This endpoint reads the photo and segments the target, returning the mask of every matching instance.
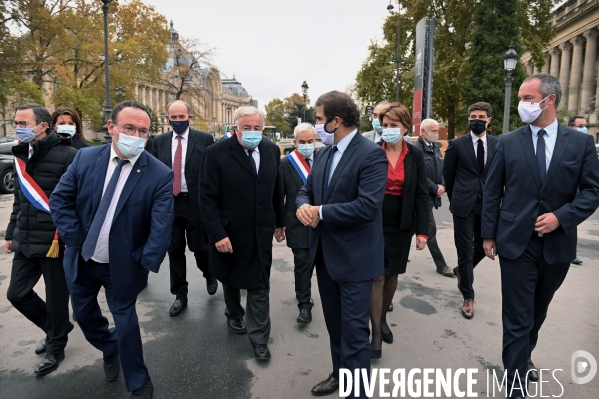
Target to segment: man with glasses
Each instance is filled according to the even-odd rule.
[[[487,134],[486,130],[490,123],[492,110],[490,104],[483,102],[477,102],[468,107],[468,118],[471,132],[451,141],[445,153],[443,172],[446,190],[450,204],[450,211],[453,215],[454,231],[454,239],[458,257],[458,266],[452,270],[458,279],[458,288],[462,293],[464,301],[462,305],[461,312],[465,318],[470,319],[474,316],[474,307],[473,272],[475,267],[485,256],[481,234],[481,219],[482,195],[488,171],[498,139]]]
[[[56,370],[65,356],[64,350],[68,339],[68,334],[74,327],[69,321],[68,304],[69,297],[63,267],[64,243],[56,235],[56,227],[49,213],[47,197],[53,192],[61,177],[73,161],[77,150],[70,145],[70,140],[58,136],[51,128],[53,120],[47,109],[37,104],[23,104],[17,108],[13,125],[20,142],[11,149],[15,159],[16,175],[13,208],[5,235],[6,241],[4,247],[6,253],[14,253],[10,283],[7,293],[8,299],[17,310],[46,333],[46,338],[41,341],[35,350],[38,355],[45,353],[45,357],[34,370],[35,374],[42,375]],[[43,274],[45,285],[45,303],[33,289]]]
[[[58,185],[50,200],[52,216],[60,234],[67,246],[65,254],[64,268],[76,318],[87,340],[102,353],[105,377],[110,381],[117,380],[121,364],[127,390],[132,392],[131,398],[151,398],[153,388],[143,356],[141,336],[135,306],[137,296],[147,284],[149,270],[157,273],[168,248],[173,218],[173,171],[144,150],[150,127],[150,113],[144,105],[136,101],[125,101],[116,105],[107,124],[113,142],[109,145],[81,149]],[[108,320],[102,315],[96,295],[104,287],[107,303],[114,319],[115,328],[109,328]]]

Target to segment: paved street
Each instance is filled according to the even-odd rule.
[[[208,296],[200,271],[189,268],[190,289],[188,309],[180,317],[170,318],[167,313],[174,299],[169,291],[168,263],[164,262],[159,274],[151,274],[148,288],[140,295],[137,307],[144,343],[144,354],[155,388],[154,398],[273,398],[311,398],[310,387],[328,376],[331,370],[328,340],[315,278],[313,279],[314,321],[303,328],[295,323],[298,312],[294,295],[292,253],[285,245],[275,243],[273,268],[271,276],[271,306],[272,328],[270,347],[273,357],[268,363],[256,363],[247,337],[230,333],[226,327],[222,289],[214,296]],[[486,369],[501,371],[501,300],[498,262],[485,259],[475,271],[476,302],[474,319],[466,320],[460,314],[461,296],[456,287],[457,280],[436,275],[429,252],[412,250],[406,275],[401,277],[394,301],[395,309],[388,317],[396,341],[391,345],[383,344],[383,359],[373,362],[373,367],[396,369],[401,368],[478,368],[476,391],[482,397],[493,396],[487,393]],[[65,360],[56,371],[47,376],[36,378],[32,369],[41,359],[33,350],[44,334],[16,311],[5,298],[9,283],[12,255],[1,254],[0,262],[0,399],[63,398],[128,398],[121,375],[113,384],[104,379],[101,354],[87,343],[78,327],[70,334]],[[570,357],[575,350],[585,350],[599,358],[599,214],[595,214],[579,228],[579,256],[585,264],[572,267],[564,284],[555,297],[532,358],[539,368],[560,369],[555,375],[563,386],[565,398],[599,398],[599,376],[585,386],[572,383]],[[451,267],[457,265],[451,219],[446,203],[436,214],[439,230],[439,243]],[[562,389],[548,373],[542,395],[560,395]],[[8,200],[0,203],[0,231],[7,225],[12,203]],[[43,282],[35,288],[43,297]],[[106,303],[102,298],[101,306],[109,316]],[[465,379],[461,379],[460,388],[465,389]]]

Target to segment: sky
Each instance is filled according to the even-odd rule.
[[[284,98],[295,92],[301,93],[301,85],[305,80],[310,88],[308,94],[313,104],[320,94],[333,90],[344,91],[348,85],[354,84],[357,73],[368,54],[368,46],[372,40],[382,40],[382,26],[389,13],[386,8],[390,0],[212,0],[208,1],[176,0],[142,0],[147,4],[155,6],[156,10],[174,22],[174,27],[181,36],[198,39],[216,48],[217,55],[212,63],[228,78],[236,77],[259,104],[259,108],[264,109],[264,105],[274,98]]]

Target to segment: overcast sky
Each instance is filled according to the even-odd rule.
[[[273,98],[283,98],[300,91],[303,80],[309,84],[309,95],[313,103],[319,95],[332,90],[343,90],[355,81],[355,77],[367,55],[368,46],[371,40],[382,40],[382,24],[388,15],[387,6],[390,0],[212,0],[208,1],[176,0],[142,0],[148,4],[154,5],[158,11],[174,22],[174,26],[181,36],[197,38],[217,48],[216,67],[227,77],[235,76],[259,104],[260,109]]]

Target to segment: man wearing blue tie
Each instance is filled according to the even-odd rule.
[[[168,249],[173,218],[172,170],[143,150],[150,128],[150,114],[144,105],[136,101],[125,101],[116,105],[107,124],[112,140],[110,145],[80,149],[67,172],[61,179],[50,199],[51,213],[60,235],[67,246],[64,259],[64,269],[76,318],[87,340],[104,354],[104,370],[107,380],[114,381],[119,375],[119,357],[127,390],[132,392],[131,398],[151,398],[153,386],[143,359],[142,344],[135,304],[139,293],[146,286],[149,270],[157,273]],[[104,286],[107,302],[115,323],[115,328],[109,328],[107,319],[102,315],[97,299],[97,293]]]

